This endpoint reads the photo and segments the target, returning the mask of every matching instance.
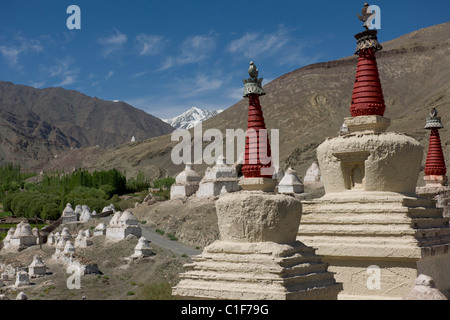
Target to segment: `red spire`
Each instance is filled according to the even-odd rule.
[[[429,146],[426,162],[425,171],[425,175],[433,175],[446,176],[446,166],[444,156],[442,149],[438,128],[432,128],[430,137]]]
[[[272,178],[272,175],[265,175],[261,173],[263,168],[269,169],[271,166],[271,155],[270,142],[269,144],[267,133],[262,138],[260,135],[260,129],[266,129],[262,109],[260,103],[258,94],[248,94],[249,101],[248,128],[246,139],[244,164],[243,165],[242,170],[244,177],[249,178],[261,177],[266,178]]]
[[[377,41],[377,30],[368,30],[366,31],[355,35],[358,44],[356,53],[359,57],[357,66],[356,77],[353,92],[351,106],[351,113],[352,117],[371,115],[376,115],[383,116],[385,111],[385,104],[382,89],[381,82],[380,82],[375,52],[381,50],[382,46]]]
[[[244,97],[249,98],[248,126],[245,149],[245,156],[242,171],[245,178],[272,178],[273,170],[271,159],[271,153],[270,144],[268,138],[267,131],[259,132],[262,130],[266,130],[263,114],[259,99],[259,96],[265,95],[265,92],[262,87],[262,78],[258,78],[259,71],[256,67],[253,62],[250,62],[250,66],[248,70],[250,77],[244,81],[245,88]]]

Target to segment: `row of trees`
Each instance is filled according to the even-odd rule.
[[[21,172],[21,167],[9,163],[0,167],[0,200],[1,202],[8,192],[13,192],[18,190],[24,187],[25,180],[31,177],[37,175],[33,173],[25,173]]]
[[[20,173],[20,167],[15,167],[11,165],[0,167],[0,187],[3,186],[2,198],[4,211],[9,212],[16,216],[36,217],[53,220],[58,219],[67,203],[74,205],[81,204],[86,204],[93,210],[100,212],[104,206],[114,203],[119,208],[120,195],[146,191],[150,187],[150,183],[141,172],[136,178],[128,179],[120,172],[115,169],[107,171],[98,171],[91,173],[86,170],[79,170],[69,174],[61,173],[50,175],[45,174],[39,184],[24,181],[32,175]],[[162,182],[169,185],[171,180]],[[15,188],[11,188],[12,184],[16,184]]]

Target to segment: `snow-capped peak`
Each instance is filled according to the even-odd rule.
[[[192,107],[180,115],[170,119],[163,119],[163,121],[167,122],[173,127],[177,129],[189,129],[195,126],[201,122],[205,121],[214,116],[222,112],[224,110],[215,110],[213,111],[200,109],[196,107]]]

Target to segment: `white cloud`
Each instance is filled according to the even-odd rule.
[[[110,70],[107,75],[106,74],[105,80],[109,80],[114,74],[114,71],[112,70]]]
[[[181,45],[179,54],[175,56],[170,56],[166,58],[166,59],[158,70],[159,71],[166,70],[172,67],[195,63],[200,62],[209,58],[215,49],[216,47],[217,36],[211,33],[207,35],[199,35],[191,36],[186,38]]]
[[[70,85],[76,82],[77,75],[65,75],[62,81],[54,85],[57,86],[63,86]]]
[[[199,35],[187,38],[183,43],[181,48],[183,53],[179,56],[178,60],[178,64],[195,63],[205,59],[209,57],[211,53],[215,48],[216,41],[216,37],[210,35],[206,36]]]
[[[108,36],[102,38],[98,40],[98,43],[103,46],[103,49],[102,53],[105,58],[113,53],[118,51],[124,47],[128,40],[127,36],[116,29],[114,29],[115,33]]]
[[[77,81],[79,70],[78,68],[74,66],[74,61],[71,57],[67,57],[63,59],[56,59],[54,65],[47,67],[42,65],[40,66],[41,72],[45,77],[52,78],[56,78],[58,79],[54,86],[65,86],[73,84]]]
[[[223,85],[226,80],[221,77],[216,75],[204,74],[198,73],[200,74],[196,74],[194,78],[179,78],[174,80],[172,90],[176,90],[178,93],[178,98],[189,98],[196,97],[205,93],[213,91],[220,89]]]
[[[292,36],[291,31],[282,26],[281,26],[276,30],[269,33],[249,32],[230,42],[226,50],[240,59],[243,58],[250,60],[275,57],[278,61],[278,65],[302,65],[312,63],[317,61],[320,55],[316,54],[312,56],[305,54],[304,48],[313,44],[311,41],[296,38]]]
[[[138,78],[143,76],[149,72],[147,71],[142,71],[144,72],[140,72],[133,75],[132,78]]]
[[[136,37],[137,44],[139,48],[139,54],[145,56],[154,56],[160,54],[169,41],[169,40],[161,36],[142,33]]]
[[[19,64],[19,58],[23,55],[29,53],[37,53],[43,51],[43,46],[39,40],[31,39],[27,39],[21,36],[16,36],[13,41],[17,44],[3,45],[0,46],[0,52],[3,56],[3,57],[11,67],[15,67],[22,68]]]

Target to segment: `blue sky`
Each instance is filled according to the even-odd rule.
[[[41,88],[60,87],[77,91],[106,100],[121,100],[160,118],[173,117],[194,106],[210,110],[227,108],[241,99],[243,88],[242,80],[248,76],[247,71],[249,61],[254,60],[265,83],[286,73],[309,64],[339,59],[353,54],[356,44],[353,35],[364,30],[355,13],[360,13],[365,1],[298,1],[292,0],[264,1],[212,1],[134,0],[130,1],[78,0],[48,0],[32,1],[16,0],[0,2],[0,80]],[[418,29],[450,21],[450,0],[416,1],[391,1],[379,0],[370,4],[378,5],[382,10],[381,27],[378,38],[382,43]],[[81,29],[69,30],[65,24],[70,15],[66,11],[71,4],[81,8]]]

